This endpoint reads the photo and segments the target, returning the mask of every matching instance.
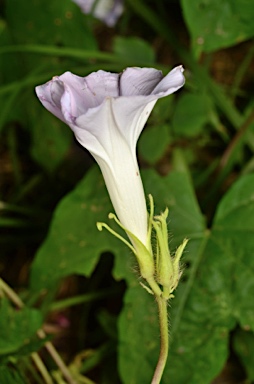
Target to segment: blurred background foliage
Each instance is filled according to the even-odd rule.
[[[183,90],[158,102],[139,141],[138,152],[146,193],[154,196],[157,214],[168,205],[170,212],[170,246],[173,252],[184,236],[190,239],[184,258],[184,275],[170,307],[170,355],[162,383],[188,384],[249,383],[254,382],[254,256],[254,96],[253,92],[254,78],[254,3],[250,0],[141,0],[125,0],[123,13],[114,27],[110,28],[90,14],[86,16],[72,0],[31,0],[27,2],[16,0],[0,0],[0,7],[0,241],[1,298],[0,315],[0,383],[71,383],[124,384],[149,383],[158,357],[159,338],[156,309],[153,298],[140,287],[138,271],[132,256],[122,244],[105,232],[99,233],[95,225],[97,221],[107,221],[107,215],[112,209],[100,172],[87,152],[76,143],[70,129],[45,110],[35,96],[34,87],[67,70],[83,76],[99,69],[118,72],[129,66],[152,66],[166,73],[175,65],[184,64],[187,83]],[[54,352],[62,356],[60,363]]]

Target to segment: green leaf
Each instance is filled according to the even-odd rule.
[[[2,300],[0,310],[0,354],[3,355],[16,353],[19,349],[28,345],[38,329],[42,326],[42,317],[39,311],[35,310],[36,309],[25,308],[18,310],[13,309],[9,304],[7,300]]]
[[[5,366],[1,366],[0,369],[0,382],[3,384],[26,384],[27,382],[25,380],[16,369],[9,367]]]
[[[201,94],[185,93],[179,99],[176,105],[172,121],[173,130],[175,135],[179,136],[194,137],[201,133],[203,129],[205,124],[209,121],[209,98],[205,95]]]
[[[118,36],[114,38],[113,47],[113,51],[118,55],[124,58],[129,62],[132,61],[138,63],[146,63],[147,66],[151,65],[155,63],[155,53],[153,49],[146,41],[136,37],[131,37],[127,38]]]
[[[231,294],[233,293],[232,302],[232,312],[243,328],[247,327],[254,330],[254,304],[249,300],[254,294],[254,281],[253,277],[254,263],[254,258],[252,257],[254,246],[254,200],[253,195],[254,175],[250,174],[243,177],[232,187],[223,199],[218,208],[215,220],[213,234],[223,256],[224,260],[228,260],[229,273],[229,284],[228,289]],[[226,269],[220,273],[228,273]]]
[[[90,276],[96,266],[101,254],[111,249],[112,245],[115,250],[122,247],[120,242],[105,231],[99,232],[96,226],[97,221],[109,222],[107,216],[113,209],[108,196],[103,179],[98,168],[94,167],[77,186],[74,190],[67,195],[59,204],[54,213],[54,215],[48,236],[38,251],[32,266],[31,277],[31,285],[33,290],[39,290],[49,286],[52,283],[65,276],[76,273],[81,275]]]
[[[195,50],[207,52],[211,52],[224,47],[228,47],[246,40],[254,36],[254,27],[253,23],[254,13],[254,8],[252,2],[248,0],[226,0],[222,2],[219,0],[194,0],[190,2],[189,0],[181,0],[184,17],[192,39],[192,43]]]
[[[85,15],[81,13],[79,8],[70,0],[63,0],[60,2],[57,0],[51,0],[49,3],[42,0],[31,0],[22,4],[19,0],[6,0],[6,16],[8,24],[11,29],[14,42],[18,44],[26,42],[26,44],[38,43],[37,44],[65,45],[75,47],[81,47],[89,49],[93,49],[98,47],[91,31],[88,27],[87,19]]]
[[[140,155],[144,158],[144,160],[151,164],[154,164],[162,158],[167,148],[170,143],[170,138],[169,129],[168,125],[164,125],[160,126],[155,126],[145,129],[140,138],[138,146]]]
[[[30,102],[30,106],[32,105],[29,116],[30,124],[30,129],[32,137],[31,148],[31,153],[34,160],[49,172],[53,172],[60,164],[66,155],[69,148],[73,140],[73,133],[69,128],[58,119],[52,116],[52,114],[45,110],[36,98],[34,97],[33,102]]]

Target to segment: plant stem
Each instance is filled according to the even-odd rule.
[[[157,365],[154,374],[151,384],[159,384],[161,380],[166,363],[168,355],[169,342],[168,329],[167,303],[167,299],[166,301],[162,296],[157,296],[156,298],[158,306],[159,319],[160,329],[160,353]]]
[[[38,371],[40,372],[42,377],[43,377],[45,383],[48,384],[53,384],[53,381],[47,369],[37,352],[33,352],[31,355],[31,357],[37,367]]]
[[[3,279],[0,278],[0,290],[4,291],[3,292],[9,299],[11,301],[19,308],[23,308],[24,306],[24,304],[18,295],[11,289],[9,285],[5,283]]]
[[[65,364],[61,357],[57,351],[54,346],[51,342],[47,341],[44,346],[47,350],[58,367],[69,384],[76,384],[76,381],[73,379],[71,374],[68,368]],[[46,336],[45,332],[41,329],[37,331],[38,336],[42,339],[44,339]]]

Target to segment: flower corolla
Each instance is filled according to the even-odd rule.
[[[145,196],[136,155],[136,145],[141,132],[157,100],[178,90],[185,82],[182,65],[173,69],[165,78],[161,71],[151,68],[128,68],[119,74],[107,72],[100,70],[85,77],[80,77],[69,72],[55,77],[45,84],[36,87],[36,93],[42,104],[53,114],[70,126],[80,144],[90,152],[97,162],[101,170],[113,205],[119,220],[126,229],[129,236],[135,247],[135,241],[131,234],[149,249],[150,239],[148,239],[148,222]]]

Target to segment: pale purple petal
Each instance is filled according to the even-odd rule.
[[[127,68],[122,74],[120,78],[120,96],[145,95],[149,95],[154,89],[158,83],[162,80],[163,76],[162,72],[158,70],[151,68],[139,68],[136,67],[132,68]]]
[[[63,92],[64,87],[63,83],[59,83],[56,87],[54,84],[54,79],[52,80],[43,85],[39,86],[38,85],[35,89],[37,95],[39,99],[46,109],[48,110],[57,117],[63,121],[65,121],[63,114],[62,114],[60,101],[61,95]]]
[[[130,68],[135,71],[129,71],[129,68],[123,73],[133,74],[132,82],[128,82],[135,84],[135,74],[138,76],[137,87],[133,86],[129,87],[127,80],[124,89],[126,93],[131,92],[140,92],[138,96],[124,96],[116,98],[113,102],[113,109],[116,122],[126,139],[133,148],[135,143],[136,143],[155,104],[158,99],[173,93],[183,86],[185,81],[183,74],[183,70],[182,66],[178,66],[171,71],[167,76],[163,78],[161,72],[156,70],[151,71],[147,68],[141,68],[145,71],[136,71],[136,68]],[[151,81],[149,78],[149,73],[151,76]],[[144,92],[143,97],[141,92]],[[126,81],[130,76],[128,75]],[[151,93],[144,93],[149,91]]]
[[[64,74],[58,78],[62,80],[72,96],[74,105],[76,109],[75,116],[77,117],[87,112],[90,108],[94,108],[102,104],[103,100],[107,97],[117,97],[119,94],[118,87],[118,83],[119,75],[114,73],[110,73],[100,70],[85,77],[81,77],[74,75],[69,72],[64,73]]]
[[[60,76],[56,76],[49,82],[44,85],[38,86],[36,87],[36,91],[37,95],[44,106],[51,112],[56,116],[68,124],[70,122],[79,115],[86,112],[89,107],[90,106],[86,106],[85,100],[82,94],[82,86],[84,83],[84,78],[75,75],[69,72],[67,72]]]
[[[100,70],[92,73],[84,78],[83,95],[89,103],[89,108],[95,107],[101,104],[106,97],[119,97],[119,74],[107,72]]]
[[[90,109],[101,105],[105,97],[117,97],[119,93],[118,82],[119,76],[120,75],[103,71],[97,71],[85,77],[81,77],[68,72],[66,72],[60,76],[56,76],[49,82],[44,85],[36,87],[36,93],[43,105],[52,113],[59,118],[67,123],[73,123],[73,120],[79,116],[86,113]]]
[[[59,75],[59,80],[63,82],[65,87],[65,91],[62,96],[62,107],[64,104],[64,111],[70,113],[73,117],[77,117],[81,114],[85,113],[90,107],[89,99],[84,97],[83,92],[84,85],[85,81],[84,78],[73,74],[70,72],[66,72],[60,76]]]
[[[153,90],[151,93],[154,94],[162,94],[163,92],[163,96],[165,96],[173,93],[183,86],[185,82],[185,79],[183,73],[183,68],[180,64],[180,66],[176,67],[165,76],[157,85]]]

